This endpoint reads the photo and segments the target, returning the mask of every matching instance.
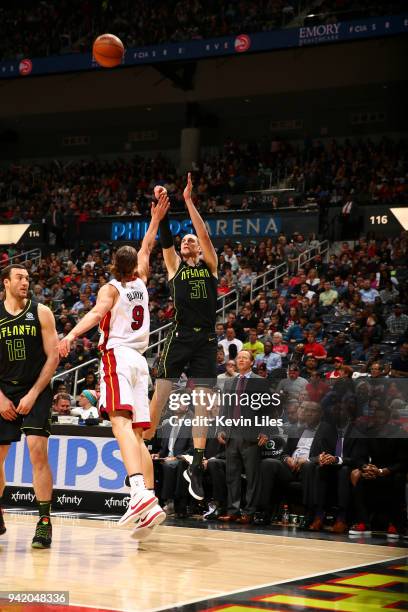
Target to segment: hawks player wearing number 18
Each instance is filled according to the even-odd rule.
[[[52,397],[50,383],[51,378],[58,364],[58,341],[54,317],[49,308],[31,301],[28,296],[29,276],[24,265],[16,264],[5,268],[0,275],[5,289],[5,301],[0,303],[0,501],[5,486],[4,463],[11,443],[20,440],[22,432],[26,435],[27,444],[33,469],[33,485],[39,509],[40,516],[32,543],[32,548],[49,548],[51,544],[51,532],[50,509],[52,493],[52,476],[47,456],[48,438],[50,434]],[[6,530],[0,508],[0,535]]]
[[[74,340],[100,323],[101,336],[99,348],[102,354],[101,365],[101,387],[100,408],[108,412],[114,434],[118,442],[122,458],[127,472],[131,490],[128,509],[119,521],[120,526],[131,522],[136,523],[132,537],[137,537],[141,530],[146,531],[165,520],[165,513],[160,507],[152,489],[146,489],[143,475],[152,461],[142,437],[143,430],[150,427],[150,418],[148,398],[148,365],[143,355],[148,345],[150,321],[146,284],[149,273],[149,259],[161,219],[166,215],[169,205],[167,195],[163,194],[156,205],[152,204],[150,224],[138,254],[133,247],[125,246],[118,249],[115,255],[113,269],[114,279],[100,289],[95,305],[60,343],[60,355],[67,356]]]

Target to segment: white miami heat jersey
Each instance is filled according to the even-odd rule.
[[[100,329],[101,335],[99,345],[99,349],[103,352],[120,346],[132,348],[143,354],[148,345],[150,325],[150,317],[148,299],[148,293],[145,284],[139,277],[123,284],[116,280],[111,280],[109,284],[115,287],[119,293],[119,295],[113,308],[105,316],[100,325]]]

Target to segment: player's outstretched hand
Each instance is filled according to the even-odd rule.
[[[163,219],[167,213],[169,209],[170,203],[167,193],[167,191],[160,193],[160,195],[157,203],[152,202],[151,207],[151,212],[152,218],[156,218],[159,222]]]
[[[63,338],[59,343],[59,353],[61,357],[66,357],[70,352],[72,343],[74,339],[68,335]]]
[[[186,201],[191,200],[192,194],[193,185],[190,171],[187,176],[187,184],[185,188],[183,194],[185,202]]]
[[[0,416],[4,419],[8,421],[14,421],[18,415],[16,411],[15,407],[12,401],[4,396],[0,396]]]

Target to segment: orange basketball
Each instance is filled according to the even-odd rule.
[[[94,41],[93,48],[93,57],[100,66],[108,68],[118,66],[122,61],[124,54],[124,47],[122,41],[117,36],[110,34],[102,34]]]

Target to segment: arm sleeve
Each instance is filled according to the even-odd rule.
[[[171,232],[168,214],[166,214],[164,218],[160,221],[159,227],[160,233],[160,240],[162,248],[166,249],[170,248],[174,246],[173,237]]]

